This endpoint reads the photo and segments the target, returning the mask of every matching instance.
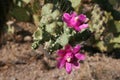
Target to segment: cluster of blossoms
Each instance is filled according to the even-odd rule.
[[[68,74],[71,73],[72,69],[72,68],[77,69],[78,69],[80,65],[79,66],[79,61],[82,60],[86,59],[85,58],[85,55],[81,53],[79,53],[81,46],[79,45],[74,46],[76,47],[69,46],[71,45],[67,45],[66,44],[65,49],[58,50],[57,54],[58,54],[59,57],[57,59],[58,63],[57,66],[60,70],[62,67],[66,67],[65,68]]]
[[[84,29],[88,27],[88,24],[86,22],[88,21],[88,17],[87,19],[86,15],[82,14],[78,15],[77,14],[76,12],[71,12],[73,13],[68,14],[70,13],[64,13],[63,16],[63,20],[67,25],[69,28],[72,28],[77,31],[82,31],[80,30]]]
[[[81,60],[85,60],[85,55],[81,53],[80,52],[81,46],[79,45],[74,46],[76,47],[72,47],[72,46],[68,44],[69,45],[66,45],[64,49],[61,49],[57,51],[58,56],[57,60],[58,64],[57,62],[57,67],[60,69],[64,67],[65,68],[67,73],[70,74],[73,68],[74,69],[78,69],[80,66],[79,61]],[[73,29],[78,32],[82,30],[83,29],[84,29],[88,27],[88,24],[86,22],[88,21],[88,17],[87,19],[86,15],[82,14],[78,15],[74,12],[70,13],[71,14],[67,13],[64,13],[62,19],[63,17],[63,21],[67,24],[68,27]]]

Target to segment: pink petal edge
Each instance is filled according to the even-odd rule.
[[[65,55],[65,50],[60,49],[60,50],[57,51],[58,56],[62,56],[61,57]]]
[[[75,53],[79,52],[79,51],[81,47],[79,44],[77,45],[73,48],[73,53]]]
[[[71,73],[72,69],[72,64],[67,62],[66,63],[66,71],[69,75]]]
[[[63,14],[63,19],[65,22],[69,22],[69,21],[71,18],[70,14],[66,13]]]
[[[83,24],[79,26],[79,28],[80,30],[84,29],[88,27],[88,24]]]
[[[62,58],[59,58],[58,62],[57,63],[57,67],[60,69],[65,66],[66,61]]]
[[[78,53],[74,55],[76,56],[75,57],[80,60],[85,60],[85,55],[83,54]]]

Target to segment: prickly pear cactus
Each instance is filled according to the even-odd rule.
[[[41,14],[41,18],[39,22],[39,26],[37,30],[36,31],[35,33],[34,31],[33,37],[34,41],[32,47],[34,49],[35,49],[40,45],[38,44],[43,44],[44,48],[45,49],[51,52],[52,51],[56,50],[64,46],[69,43],[70,37],[73,36],[75,35],[73,34],[77,34],[74,31],[69,29],[65,23],[63,23],[62,18],[63,11],[64,12],[71,12],[68,10],[73,10],[73,8],[76,9],[79,5],[81,1],[82,0],[75,0],[77,1],[72,0],[68,0],[64,1],[60,0],[56,1],[58,0],[54,0],[51,2],[46,0],[47,3],[42,7]],[[70,4],[71,3],[73,4]]]
[[[91,40],[90,43],[92,44],[89,44],[94,46],[92,47],[96,47],[101,51],[103,52],[106,51],[104,52],[109,51],[107,52],[111,51],[116,48],[120,48],[119,42],[120,36],[120,30],[118,26],[120,26],[120,22],[119,21],[115,21],[113,18],[113,17],[110,12],[109,12],[102,10],[98,4],[95,4],[93,8],[93,10],[91,14],[92,15],[91,18],[90,26],[89,28],[91,32],[92,32],[94,36],[89,40]]]
[[[108,20],[108,17],[106,12],[102,10],[101,9],[99,5],[97,4],[95,4],[93,8],[93,11],[91,13],[92,17],[91,15],[90,27],[89,28],[92,33],[93,33],[93,37],[89,40],[91,40],[90,43],[92,44],[89,44],[94,46],[92,47],[97,47],[102,51],[106,51],[107,50],[105,46],[104,48],[104,42],[102,41],[103,39],[103,35],[105,31],[106,24]]]
[[[99,40],[102,35],[103,31],[104,32],[106,25],[106,24],[108,20],[107,12],[106,12],[102,10],[101,9],[98,4],[95,4],[93,10],[91,14],[93,16],[91,17],[90,30],[92,33],[93,31],[95,35],[95,39],[98,40]]]
[[[120,48],[120,27],[119,29],[120,25],[120,21],[118,21],[112,20],[112,22],[108,25],[112,25],[112,26],[110,30],[113,36],[111,40],[110,38],[110,44],[113,44],[113,47],[112,45],[113,49]]]
[[[57,45],[57,47],[63,46],[69,42],[68,39],[69,38],[68,34],[64,33],[64,30],[63,25],[64,25],[61,19],[61,15],[60,11],[58,7],[54,7],[56,6],[52,3],[48,3],[46,4],[42,7],[41,18],[39,26],[37,30],[33,35],[34,42],[32,46],[33,49],[37,48],[39,45],[39,44],[43,44],[45,49],[49,51],[52,51],[52,49],[55,49]]]
[[[72,4],[72,6],[76,12],[78,12],[81,2],[81,0],[69,0]]]

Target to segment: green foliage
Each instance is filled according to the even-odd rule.
[[[109,51],[107,52],[111,51],[116,48],[120,48],[119,42],[120,36],[119,38],[120,34],[120,30],[119,26],[120,28],[120,23],[119,21],[115,21],[113,17],[110,12],[108,12],[104,10],[102,10],[102,8],[97,4],[95,4],[92,12],[91,13],[92,17],[91,15],[91,22],[88,24],[90,24],[90,28],[89,28],[92,33],[94,33],[94,34],[93,38],[92,36],[90,40],[91,44],[89,44],[94,46],[92,47],[97,47],[100,51],[104,52],[105,51]]]
[[[70,11],[82,12],[80,8],[81,8],[82,2],[81,4],[81,0],[44,0],[45,2],[46,3],[42,6],[40,6],[40,0],[13,0],[14,4],[14,6],[12,10],[10,11],[12,16],[13,17],[17,20],[22,21],[31,21],[32,18],[33,20],[33,21],[38,28],[34,33],[33,36],[34,41],[32,47],[34,49],[35,49],[41,44],[45,47],[43,48],[49,51],[53,51],[58,49],[64,46],[69,43],[73,44],[74,46],[74,43],[80,43],[87,40],[86,44],[88,44],[91,46],[96,47],[102,52],[106,51],[110,51],[116,48],[120,48],[120,6],[120,1],[118,0],[91,0],[95,3],[92,3],[93,8],[89,14],[91,14],[89,24],[89,30],[86,30],[82,32],[78,33],[68,28],[67,28],[66,24],[64,24],[61,17],[62,17],[63,12],[72,12]],[[88,37],[91,36],[90,38]]]
[[[52,3],[48,3],[50,4],[47,4],[42,7],[41,16],[48,15],[50,14],[48,13],[51,13],[54,5]]]
[[[35,32],[33,36],[34,40],[41,40],[43,36],[42,33],[43,35],[42,29],[38,28]]]
[[[78,11],[79,8],[81,3],[81,0],[70,0],[71,4],[72,2],[72,6],[76,12],[77,11]]]
[[[27,4],[32,0],[21,0]]]
[[[13,7],[10,12],[11,16],[15,18],[16,20],[21,21],[33,21],[30,19],[34,19],[33,20],[36,25],[39,23],[37,23],[40,16],[40,12],[41,10],[40,5],[40,1],[38,0],[33,0],[35,1],[31,0],[13,0]]]
[[[19,21],[29,21],[30,19],[30,14],[25,8],[17,7],[13,9],[11,13],[11,15]]]
[[[101,10],[99,6],[100,5],[95,4],[92,12],[91,13],[92,16],[91,17],[90,30],[92,33],[93,31],[95,35],[95,39],[98,40],[99,40],[102,34],[105,30],[106,24],[107,23],[109,18],[109,14],[106,12]]]
[[[52,48],[50,46],[51,44],[54,48],[55,43],[54,42],[56,38],[57,40],[57,35],[60,35],[60,32],[61,26],[58,25],[62,24],[62,21],[60,21],[60,15],[61,17],[60,12],[60,10],[51,3],[49,3],[45,4],[42,8],[41,13],[41,17],[40,24],[38,28],[39,29],[41,30],[42,34],[42,36],[40,33],[40,35],[35,32],[34,35],[37,35],[32,37],[36,38],[33,40],[38,41],[41,43],[39,44],[44,44],[44,47],[47,48],[48,51],[48,48]],[[40,40],[41,35],[42,37]],[[38,43],[37,45],[39,45]],[[35,40],[36,39],[38,40]],[[34,46],[34,43],[33,44]],[[49,47],[46,47],[47,46]]]
[[[33,36],[34,38],[33,48],[34,48],[38,47],[36,45],[42,44],[44,45],[44,49],[48,50],[49,51],[54,51],[60,48],[61,47],[62,47],[69,43],[71,37],[72,37],[76,34],[74,30],[69,29],[66,25],[67,24],[64,24],[61,17],[62,17],[62,13],[64,10],[66,8],[65,12],[68,8],[69,7],[70,9],[71,5],[68,6],[67,4],[68,7],[65,7],[66,5],[64,4],[63,6],[62,3],[66,3],[66,4],[70,2],[68,1],[61,1],[57,0],[59,1],[53,1],[53,3],[47,3],[42,7],[41,12],[41,18],[39,22],[39,25],[38,30],[39,28],[42,33],[42,36],[40,32],[40,34],[35,32]],[[76,0],[79,1],[78,4],[75,0],[75,2],[71,0],[70,0],[73,4],[73,2],[75,3],[71,6],[75,6],[72,8],[76,8],[79,4],[80,2],[80,0]],[[42,37],[40,40],[41,35]],[[39,42],[39,43],[36,42],[40,41]]]
[[[120,3],[120,0],[108,0],[108,2],[112,5],[114,9],[120,11],[120,5],[119,7]]]

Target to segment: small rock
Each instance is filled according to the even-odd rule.
[[[59,77],[58,80],[65,80],[65,78],[63,77]]]
[[[25,41],[29,42],[32,41],[32,37],[30,36],[25,36],[24,38],[24,42]]]
[[[52,77],[58,79],[59,77],[59,75],[55,74],[53,74]]]
[[[9,80],[18,80],[14,77],[10,77],[12,78]]]

